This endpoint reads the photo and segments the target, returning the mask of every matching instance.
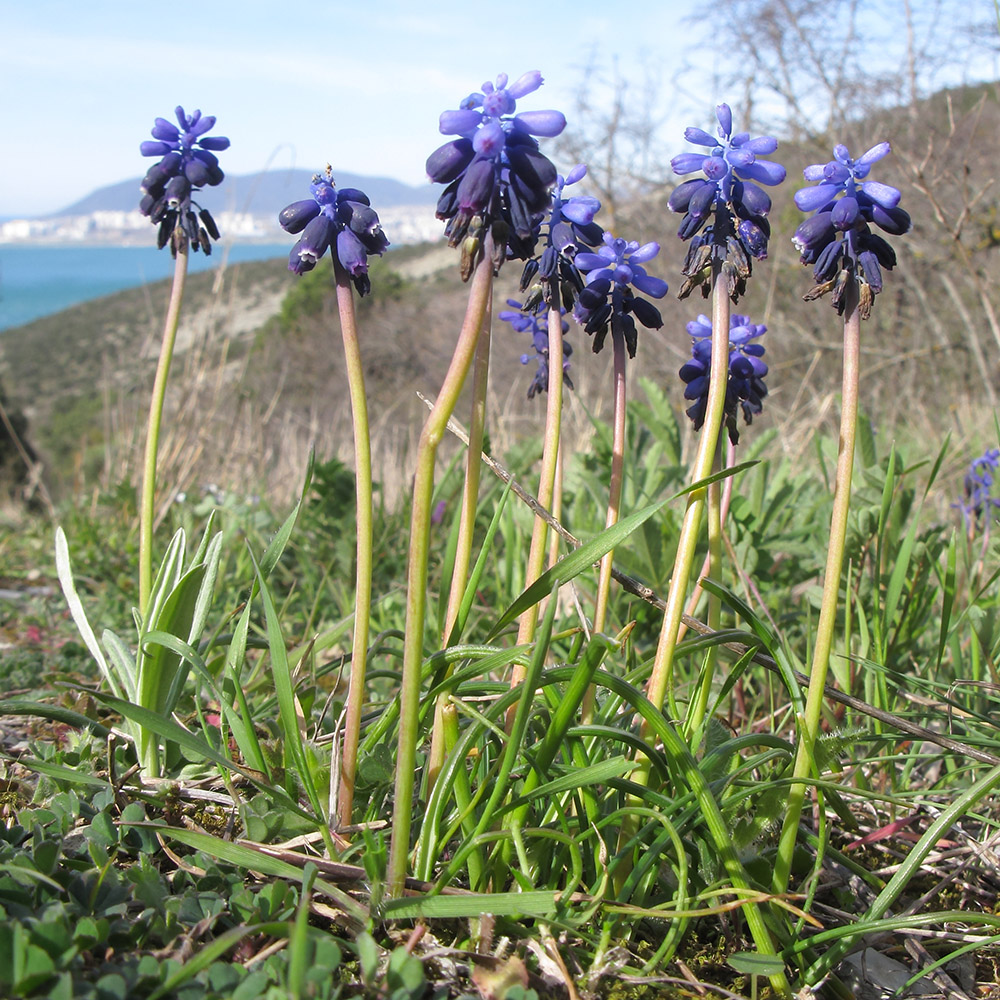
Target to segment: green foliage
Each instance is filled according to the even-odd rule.
[[[421,919],[457,947],[473,947],[469,922],[489,911],[499,934],[522,942],[554,926],[582,960],[597,962],[605,937],[625,950],[624,967],[635,975],[665,971],[675,956],[697,965],[727,901],[768,891],[795,747],[788,706],[799,711],[805,685],[793,673],[808,662],[831,498],[816,469],[771,456],[766,439],[738,457],[760,461],[735,475],[726,533],[735,560],[728,578],[705,586],[723,599],[723,634],[686,640],[676,657],[680,697],[697,682],[712,646],[720,660],[705,725],[687,734],[642,696],[661,612],[616,589],[610,619],[631,629],[621,642],[583,634],[572,603],[548,598],[549,616],[532,646],[516,647],[505,630],[520,610],[571,579],[586,611],[594,556],[614,542],[617,565],[662,593],[673,559],[680,503],[649,511],[688,484],[679,427],[660,389],[645,382],[641,401],[631,405],[623,524],[602,539],[608,434],[598,424],[594,448],[569,461],[563,519],[587,544],[523,594],[526,511],[496,480],[484,481],[464,624],[444,650],[431,626],[423,671],[424,733],[439,694],[454,717],[436,785],[417,787],[413,803],[415,876],[464,893],[417,892],[398,900],[383,899],[398,720],[397,690],[407,512],[376,507],[375,627],[356,790],[357,822],[370,825],[326,852],[358,874],[343,884],[305,869],[310,856],[294,847],[278,860],[257,848],[329,835],[331,747],[344,698],[342,667],[349,645],[354,549],[354,475],[336,459],[317,466],[298,510],[282,520],[264,505],[230,496],[174,505],[159,541],[164,552],[152,627],[128,641],[124,630],[74,642],[43,603],[32,614],[46,640],[35,648],[23,643],[0,662],[10,681],[41,690],[57,670],[79,674],[85,648],[113,692],[78,708],[132,733],[135,747],[151,746],[178,791],[207,785],[230,806],[180,799],[166,786],[108,785],[139,758],[119,739],[111,750],[85,731],[36,743],[19,764],[33,775],[5,792],[15,819],[0,850],[0,991],[15,996],[357,996],[415,999],[431,992],[433,963],[385,934],[399,920]],[[938,464],[913,462],[911,446],[884,453],[871,429],[862,434],[836,672],[841,686],[891,712],[906,695],[911,718],[934,727],[951,711],[953,732],[983,747],[1000,748],[993,669],[1000,652],[1000,607],[995,574],[1000,538],[978,549],[928,513]],[[858,801],[884,818],[919,806],[926,795],[958,798],[981,777],[949,760],[928,780],[928,747],[901,748],[886,725],[831,711],[814,753],[824,819],[795,856],[796,904],[808,910],[825,865],[853,865],[877,895],[887,885],[846,852]],[[69,511],[63,581],[79,622],[126,620],[134,595],[133,495],[125,488],[90,511]],[[808,953],[793,916],[771,910],[787,967],[821,969],[823,946]],[[747,976],[768,974],[776,960],[718,944],[716,957]],[[303,898],[337,899],[344,930],[310,917]],[[527,442],[504,457],[521,483],[538,447]],[[461,479],[457,468],[439,478],[436,497],[452,512]],[[734,641],[765,647],[778,672],[724,646]],[[285,947],[246,969],[246,958],[278,942]],[[177,943],[206,926],[181,964]],[[504,678],[516,665],[527,673],[513,691]],[[960,809],[983,808],[983,784]],[[169,863],[156,833],[188,867]],[[431,594],[438,593],[441,558],[432,563]],[[829,461],[836,443],[826,438],[817,452]],[[444,546],[449,515],[433,536]],[[917,896],[897,879],[891,892]],[[580,718],[589,691],[593,715]],[[70,543],[77,582],[69,582]]]

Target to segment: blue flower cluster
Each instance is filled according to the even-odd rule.
[[[540,217],[549,208],[550,192],[558,177],[554,165],[540,152],[536,136],[555,137],[565,129],[566,117],[558,111],[529,111],[516,113],[516,101],[537,90],[544,82],[539,71],[530,71],[509,84],[506,73],[462,101],[460,109],[444,112],[440,117],[440,133],[459,137],[438,148],[427,160],[426,169],[431,181],[447,185],[437,204],[437,217],[447,221],[445,232],[452,247],[471,236],[477,242],[489,227],[493,232],[497,268],[507,254],[522,260],[533,255]],[[463,253],[463,277],[471,273],[471,254]]]
[[[527,395],[530,400],[539,392],[547,392],[549,387],[549,353],[548,310],[544,303],[539,303],[535,310],[525,311],[526,306],[513,299],[508,299],[507,303],[513,309],[500,311],[498,315],[499,319],[510,324],[517,333],[530,333],[532,340],[532,353],[523,353],[520,358],[522,364],[527,365],[534,359],[537,363],[537,369],[533,379],[528,388]],[[564,338],[563,343],[563,382],[569,389],[574,388],[569,376],[570,365],[569,358],[572,353],[572,346]],[[569,331],[569,323],[562,319],[561,327],[563,335]]]
[[[170,242],[172,254],[185,251],[189,242],[196,252],[200,248],[206,255],[211,253],[210,238],[218,241],[220,234],[211,214],[192,201],[192,195],[202,187],[218,185],[225,178],[214,153],[229,148],[230,140],[226,137],[206,135],[216,124],[215,116],[202,116],[200,109],[187,116],[182,106],[175,108],[176,125],[164,118],[156,118],[151,133],[153,140],[141,142],[140,153],[147,157],[162,157],[147,172],[141,185],[140,211],[159,227],[157,242],[160,249]]]
[[[766,258],[770,226],[766,218],[771,206],[771,199],[759,185],[775,186],[786,177],[785,167],[763,158],[777,150],[777,140],[769,136],[751,138],[748,132],[733,134],[732,111],[726,103],[717,106],[718,138],[694,126],[685,130],[686,141],[711,149],[709,153],[683,153],[673,158],[671,164],[675,173],[683,175],[700,171],[705,176],[685,181],[676,188],[667,202],[672,211],[685,214],[678,231],[679,238],[692,241],[682,271],[686,278],[678,296],[683,299],[697,286],[706,298],[710,293],[713,260],[722,260],[729,293],[734,302],[745,292],[746,282],[752,272],[752,260]]]
[[[289,269],[298,275],[313,269],[329,249],[351,278],[359,295],[365,296],[371,289],[368,273],[368,256],[382,254],[389,246],[378,217],[364,192],[353,188],[337,189],[328,166],[325,175],[314,174],[310,187],[312,198],[294,202],[279,213],[279,224],[289,233],[302,234],[289,255]]]
[[[729,348],[729,370],[724,409],[724,420],[731,442],[736,445],[739,439],[737,424],[738,411],[742,409],[745,422],[751,425],[753,416],[762,412],[762,402],[768,391],[764,381],[768,368],[762,359],[765,350],[763,345],[753,342],[767,331],[765,325],[751,323],[748,316],[735,314],[730,317]],[[694,402],[685,412],[693,421],[695,430],[700,430],[705,420],[709,387],[712,349],[712,326],[710,318],[702,314],[686,325],[692,339],[692,358],[678,372],[685,385],[684,397]]]
[[[661,246],[654,241],[640,246],[637,241],[627,241],[604,232],[602,246],[595,252],[577,252],[573,261],[580,272],[586,272],[586,285],[577,297],[573,310],[574,317],[594,339],[593,350],[597,354],[602,348],[610,326],[613,336],[622,336],[630,357],[636,357],[637,331],[633,316],[647,329],[658,329],[663,325],[659,310],[647,300],[633,293],[633,288],[658,300],[666,294],[668,286],[664,280],[648,275],[642,265],[657,256]]]
[[[536,279],[524,308],[530,310],[542,299],[549,307],[556,305],[565,310],[572,310],[579,294],[584,287],[584,280],[575,262],[576,255],[585,247],[594,248],[601,244],[605,231],[594,219],[602,204],[592,196],[578,195],[564,198],[563,193],[566,188],[582,180],[588,168],[580,163],[564,177],[558,174],[546,216],[541,217],[538,224],[539,236],[545,232],[544,249],[538,257],[530,257],[525,263],[520,282],[520,291],[525,292]]]
[[[905,234],[911,227],[910,216],[898,205],[902,194],[894,187],[867,179],[871,166],[889,154],[891,147],[887,141],[870,148],[856,160],[852,159],[846,146],[838,144],[834,149],[834,159],[825,164],[815,164],[805,168],[804,177],[817,185],[799,190],[794,197],[800,211],[815,213],[797,228],[792,240],[803,264],[812,264],[816,284],[803,298],[811,300],[831,292],[831,302],[842,315],[846,305],[845,291],[851,281],[858,281],[859,315],[868,319],[875,297],[883,288],[882,269],[891,270],[896,264],[896,253],[885,239],[870,230],[871,223],[893,236]]]
[[[991,448],[971,463],[964,480],[964,499],[955,505],[960,509],[967,524],[972,525],[982,521],[988,521],[988,516],[991,512],[994,517],[1000,516],[1000,496],[993,496],[996,483],[996,475],[1000,466],[1000,448]]]

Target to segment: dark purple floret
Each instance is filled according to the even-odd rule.
[[[883,141],[854,161],[844,145],[834,147],[834,159],[825,164],[810,165],[804,172],[805,179],[816,182],[815,186],[800,189],[795,196],[796,205],[803,211],[816,213],[799,225],[792,239],[802,263],[813,265],[814,286],[804,297],[807,301],[831,293],[832,303],[842,315],[847,303],[845,292],[853,280],[857,283],[860,317],[868,318],[876,296],[883,288],[882,269],[892,270],[896,263],[896,254],[884,238],[871,231],[872,223],[890,235],[902,235],[911,228],[910,216],[898,206],[901,196],[899,189],[867,179],[871,166],[891,151],[890,143]]]
[[[140,151],[143,156],[159,156],[161,160],[149,168],[141,186],[140,211],[159,227],[157,243],[160,248],[170,242],[172,254],[186,251],[188,245],[207,254],[211,252],[211,240],[219,240],[219,230],[209,212],[191,199],[202,187],[219,185],[225,177],[213,152],[229,148],[229,138],[205,135],[216,123],[215,116],[203,116],[196,110],[189,117],[179,105],[175,110],[177,125],[162,118],[157,118],[151,131],[154,141],[141,142]]]
[[[390,244],[383,233],[377,213],[371,208],[368,196],[357,188],[337,189],[328,166],[325,175],[313,175],[311,186],[312,198],[294,202],[279,213],[279,224],[290,234],[302,234],[289,255],[289,269],[298,275],[313,269],[329,249],[351,278],[360,296],[365,296],[371,289],[368,271],[368,256],[382,254]]]
[[[536,136],[549,137],[559,135],[565,127],[565,117],[558,111],[538,111],[515,113],[517,100],[538,89],[543,81],[539,72],[531,71],[510,84],[506,74],[499,74],[495,84],[485,81],[481,91],[462,100],[460,109],[444,112],[439,119],[442,134],[460,136],[437,149],[427,160],[426,169],[431,181],[448,185],[438,200],[437,217],[447,221],[445,232],[452,247],[463,243],[462,275],[467,279],[487,228],[493,231],[498,267],[507,256],[523,259],[533,256],[538,227],[557,177],[555,167],[539,150]]]
[[[634,293],[633,289],[657,299],[663,297],[669,289],[665,281],[647,274],[642,265],[655,257],[661,248],[657,242],[651,242],[641,246],[636,242],[613,237],[612,233],[604,232],[603,245],[594,252],[583,251],[575,254],[575,265],[582,272],[586,272],[586,286],[579,294],[573,310],[574,317],[594,339],[593,348],[595,354],[602,349],[609,327],[613,336],[622,336],[629,355],[634,358],[637,346],[637,331],[634,319],[648,329],[658,329],[663,325],[659,310],[649,302]]]
[[[770,229],[766,217],[771,207],[771,199],[759,185],[774,186],[785,179],[784,166],[762,158],[776,151],[778,141],[769,135],[752,139],[748,133],[732,134],[732,113],[728,105],[720,104],[715,111],[719,125],[716,137],[698,128],[687,128],[685,140],[710,149],[708,153],[681,153],[670,162],[676,174],[686,174],[701,171],[705,176],[685,181],[674,190],[667,203],[671,211],[684,214],[677,236],[692,243],[683,268],[686,279],[678,295],[683,299],[696,287],[701,287],[704,297],[710,294],[713,261],[721,261],[729,293],[734,302],[745,292],[746,282],[752,272],[752,260],[766,258]]]
[[[746,424],[751,424],[753,416],[762,412],[762,403],[768,392],[764,379],[769,369],[762,359],[765,352],[762,345],[752,342],[766,332],[766,325],[751,323],[748,316],[735,314],[730,317],[729,369],[724,408],[724,422],[731,441],[735,445],[739,440],[737,417],[741,409]],[[692,337],[692,359],[682,366],[678,374],[685,385],[684,397],[692,403],[685,412],[693,421],[696,432],[702,427],[706,415],[710,378],[712,345],[711,319],[700,314],[697,320],[687,323],[687,329]]]
[[[527,395],[530,400],[539,392],[549,392],[549,354],[548,309],[544,303],[540,303],[532,309],[512,299],[508,299],[507,303],[513,309],[500,311],[497,318],[508,323],[519,333],[530,333],[532,341],[532,352],[522,354],[520,360],[523,365],[527,365],[533,360],[537,362],[536,371],[527,391]],[[570,389],[574,388],[569,376],[570,365],[569,358],[572,353],[572,346],[563,338],[563,382]],[[561,325],[562,333],[568,333],[569,323],[562,319]]]

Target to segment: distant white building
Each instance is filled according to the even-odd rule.
[[[0,223],[0,244],[25,243],[78,243],[90,241],[98,243],[131,245],[147,239],[151,222],[138,211],[102,210],[86,215],[41,219],[18,219]],[[433,206],[389,206],[379,213],[383,228],[393,245],[403,245],[440,239],[443,225],[435,218]],[[280,229],[274,216],[262,216],[244,212],[224,211],[214,215],[223,237],[235,240],[273,241],[284,242],[288,236]]]

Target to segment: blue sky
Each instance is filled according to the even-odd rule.
[[[722,99],[738,105],[739,95],[714,93],[713,81],[727,54],[711,41],[711,0],[440,0],[428,3],[387,0],[309,2],[268,0],[218,0],[202,4],[139,3],[134,0],[13,0],[5,5],[0,32],[0,216],[26,216],[57,211],[98,187],[142,175],[149,163],[137,153],[156,116],[169,117],[177,104],[218,116],[217,132],[233,140],[222,161],[225,171],[238,174],[293,165],[316,171],[330,161],[335,170],[393,177],[415,184],[424,181],[423,163],[440,141],[437,116],[501,70],[515,78],[529,69],[541,69],[547,84],[520,104],[521,109],[559,107],[570,116],[585,67],[595,62],[606,72],[613,66],[638,89],[650,74],[659,80],[656,115],[664,136],[680,135],[687,123],[711,127],[713,106]],[[862,9],[867,43],[884,34],[884,47],[874,46],[893,71],[899,67],[898,0],[871,0]],[[962,59],[944,65],[942,83],[997,75],[995,59],[973,69]],[[921,15],[942,17],[955,28],[954,0],[910,0]],[[961,23],[995,20],[993,0],[975,0],[962,7]],[[683,92],[672,84],[686,64]]]
[[[89,0],[85,3],[30,0],[6,5],[0,37],[0,134],[4,135],[0,169],[0,216],[24,216],[55,211],[98,187],[142,174],[148,164],[137,152],[156,116],[169,117],[177,104],[218,116],[217,132],[233,140],[222,162],[227,173],[249,173],[269,166],[320,169],[329,161],[337,169],[422,183],[424,159],[442,140],[437,130],[437,115],[502,70],[513,78],[530,69],[541,69],[547,84],[522,102],[522,108],[570,107],[585,66],[596,50],[607,67],[615,56],[624,76],[640,78],[639,58],[658,64],[666,86],[683,56],[680,22],[695,6],[694,0],[636,0],[626,3],[590,0],[505,0],[501,3],[438,1],[428,5],[394,0],[313,3],[254,0],[183,5]],[[691,106],[678,104],[669,111],[678,129],[687,123]]]

